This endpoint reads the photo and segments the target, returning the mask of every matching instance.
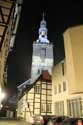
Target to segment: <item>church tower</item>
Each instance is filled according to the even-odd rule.
[[[32,64],[31,77],[32,79],[36,79],[41,73],[43,70],[47,70],[51,76],[53,64],[53,44],[51,43],[50,42],[47,38],[47,35],[48,31],[46,25],[45,17],[43,13],[43,16],[41,22],[40,21],[39,35],[38,39],[33,43],[33,47],[32,58]]]

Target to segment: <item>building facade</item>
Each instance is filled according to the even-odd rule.
[[[6,75],[7,75],[5,71],[6,69],[6,63],[9,51],[9,43],[11,35],[12,23],[13,20],[12,19],[14,13],[14,9],[15,3],[14,2],[1,0],[0,3],[0,87],[3,87],[5,82],[8,82],[4,80],[6,80]]]
[[[20,15],[20,5],[18,8],[17,4],[18,6],[18,2],[14,2],[9,0],[0,0],[0,91],[1,89],[0,93],[1,92],[7,82],[7,58],[9,53],[13,47],[16,33],[17,29],[18,22],[18,18],[19,16],[17,15]],[[19,14],[18,12],[19,10]]]
[[[33,115],[51,115],[52,111],[51,113],[52,96],[52,82],[51,78],[52,74],[53,60],[53,46],[47,38],[47,33],[46,22],[43,13],[43,17],[41,23],[40,21],[39,35],[38,39],[33,43],[32,62],[31,73],[31,80],[28,81],[29,83],[26,82],[19,86],[18,85],[18,89],[19,89],[22,96],[19,98],[18,103],[18,109],[17,116],[20,117],[24,118],[28,121],[30,120],[30,116]],[[22,93],[23,93],[25,94],[22,95]],[[23,110],[20,110],[21,109]]]
[[[33,84],[29,85],[27,85],[26,89],[23,94],[23,96],[19,99],[18,104],[18,109],[17,116],[22,118],[26,120],[26,121],[30,121],[30,117],[33,115],[51,115],[52,113],[51,109],[52,103],[52,86],[51,77],[49,73],[47,72],[49,71],[42,71],[42,73],[36,80]]]
[[[82,77],[83,71],[83,60],[82,56],[83,46],[83,25],[78,26],[74,27],[73,27],[66,30],[63,35],[64,39],[65,57],[63,61],[62,61],[53,68],[53,72],[52,81],[53,81],[52,86],[52,113],[56,115],[64,115],[74,117],[83,117],[83,84],[83,75]]]

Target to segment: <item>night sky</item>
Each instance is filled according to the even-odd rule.
[[[32,1],[28,3],[28,0],[24,0],[23,4],[22,11],[19,24],[15,42],[13,50],[9,55],[8,60],[8,84],[7,84],[10,94],[14,94],[16,91],[16,89],[17,85],[18,85],[30,78],[31,65],[31,61],[32,57],[31,58],[32,50],[32,44],[38,37],[38,30],[42,17],[41,13],[44,11],[46,14],[45,18],[47,22],[48,34],[48,38],[54,45],[54,56],[55,64],[56,64],[64,58],[64,49],[62,33],[69,27],[77,25],[83,24],[83,7],[81,2],[79,0],[79,4],[78,2],[68,2],[67,0],[66,4],[64,1],[62,2],[58,0],[58,4],[55,0],[55,3],[47,2],[47,3],[43,0],[44,1],[40,1],[40,0],[37,2]]]

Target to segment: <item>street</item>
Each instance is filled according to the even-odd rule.
[[[21,120],[8,120],[2,119],[4,120],[0,120],[0,125],[30,125],[30,124]]]

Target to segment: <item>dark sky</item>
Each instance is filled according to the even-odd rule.
[[[42,1],[38,0],[37,2],[32,1],[24,0],[23,4],[22,11],[17,33],[13,51],[10,54],[8,58],[8,85],[9,91],[13,93],[16,92],[16,86],[27,80],[30,76],[31,61],[32,47],[32,42],[38,38],[38,29],[42,18],[41,14],[43,11],[47,13],[46,14],[45,18],[47,22],[48,34],[48,39],[52,42],[54,43],[54,52],[55,64],[59,62],[60,60],[64,58],[64,48],[62,36],[62,33],[69,27],[81,24],[83,24],[83,8],[82,4],[79,0],[79,2],[68,2],[68,0],[65,4],[64,0],[62,3],[60,0],[58,0],[58,4],[55,0],[55,3],[47,2],[46,2],[43,0]]]

